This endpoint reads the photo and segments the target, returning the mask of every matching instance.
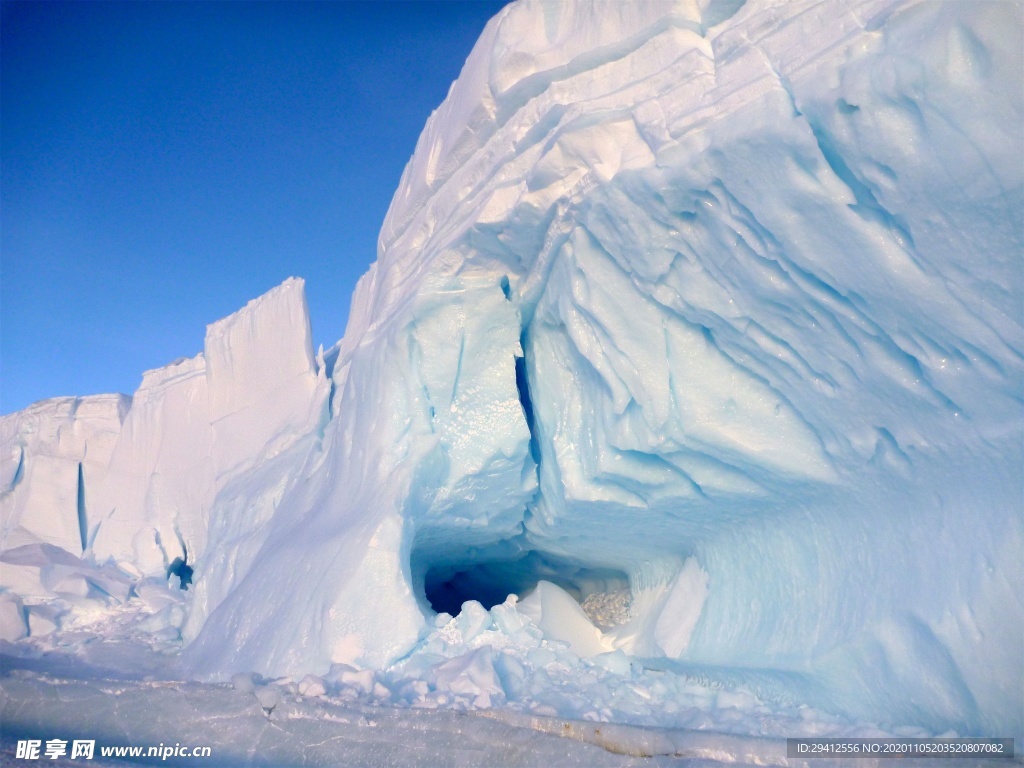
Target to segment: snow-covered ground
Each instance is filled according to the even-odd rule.
[[[487,27],[446,100],[428,120],[382,228],[376,261],[358,285],[344,338],[330,350],[313,350],[302,281],[294,277],[208,329],[202,353],[146,373],[136,394],[53,399],[0,419],[0,608],[3,733],[47,737],[48,726],[115,744],[210,740],[223,764],[614,764],[642,759],[787,764],[786,736],[1024,736],[1024,163],[1024,6],[1019,2],[702,0],[556,3],[525,0],[506,7]]]
[[[866,737],[927,735],[919,728],[905,728],[891,734],[870,725],[852,723],[770,697],[760,699],[749,684],[718,680],[701,672],[650,668],[617,654],[585,663],[558,641],[513,642],[495,626],[481,622],[486,612],[477,605],[462,613],[477,616],[471,628],[449,626],[432,638],[433,651],[446,652],[450,660],[408,676],[421,660],[416,656],[386,673],[336,668],[323,677],[265,679],[244,673],[223,684],[182,681],[178,661],[180,643],[160,639],[145,622],[153,615],[140,600],[131,600],[110,611],[77,614],[60,632],[32,641],[0,645],[4,667],[0,698],[5,737],[0,744],[0,765],[25,765],[14,757],[17,739],[85,738],[107,747],[174,745],[211,746],[211,757],[104,762],[97,750],[98,764],[390,766],[661,766],[777,765],[781,766],[882,765],[886,762],[860,758],[850,762],[787,758],[785,738],[801,736]],[[1006,760],[943,760],[948,767],[1008,765]],[[507,703],[502,690],[522,689]],[[81,761],[69,760],[50,764],[73,766]],[[506,673],[495,679],[494,668]]]

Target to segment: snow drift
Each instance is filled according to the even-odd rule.
[[[177,559],[194,569],[183,628],[185,668],[199,676],[324,674],[330,669],[392,669],[392,689],[410,701],[464,686],[480,707],[514,698],[525,673],[510,668],[500,643],[536,647],[536,632],[626,675],[630,658],[706,679],[743,682],[777,707],[807,705],[857,720],[966,734],[1024,735],[1024,581],[1022,251],[1024,247],[1020,7],[1019,3],[831,2],[515,3],[492,20],[416,146],[382,229],[376,262],[359,283],[341,346],[314,357],[301,281],[291,280],[209,330],[203,355],[148,374],[132,401],[107,397],[43,402],[2,420],[4,563],[45,543],[81,559],[86,592],[100,588],[102,566],[136,578],[166,576]],[[26,575],[3,585],[26,599],[44,596]]]

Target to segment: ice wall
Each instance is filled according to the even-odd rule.
[[[163,573],[176,558],[194,563],[205,553],[211,512],[216,497],[238,476],[270,460],[326,420],[329,385],[314,361],[303,280],[291,278],[230,316],[207,327],[203,354],[145,374],[115,447],[107,477],[97,492],[98,527],[92,549],[97,561],[110,559],[146,574]]]
[[[328,418],[330,385],[322,366],[314,359],[303,280],[292,278],[207,330],[204,353],[146,373],[133,398],[117,395],[45,400],[0,421],[0,438],[3,444],[3,585],[31,598],[54,594],[39,582],[39,573],[53,566],[77,567],[77,557],[67,558],[59,550],[100,564],[110,562],[133,575],[164,575],[175,559],[193,563],[205,554],[211,511],[220,492],[230,498],[233,480],[270,462],[299,438],[316,432]],[[53,545],[48,549],[15,549],[38,544]]]
[[[100,561],[111,558],[147,574],[164,573],[174,558],[188,559],[186,540],[193,542],[205,534],[205,519],[213,496],[213,470],[211,464],[211,433],[204,357],[200,354],[145,373],[120,433],[104,482],[97,487],[98,526],[91,547]]]
[[[295,503],[283,501],[253,571],[208,620],[187,653],[201,672],[237,667],[290,673],[336,661],[379,667],[412,647],[432,613],[428,591],[446,600],[553,580],[585,600],[627,580],[632,612],[606,639],[637,655],[671,658],[682,671],[760,680],[760,694],[875,721],[970,733],[1021,731],[1022,630],[1022,332],[1021,11],[1016,3],[867,2],[517,3],[491,21],[448,98],[427,123],[382,229],[377,262],[360,284],[335,370],[336,415],[326,434],[327,457]]]
[[[211,454],[215,475],[221,480],[279,453],[299,435],[307,433],[324,418],[324,377],[318,377],[303,280],[292,278],[250,303],[242,310],[208,327],[205,340],[206,379],[209,396],[209,417],[212,430]]]
[[[81,398],[67,397],[41,401],[18,413],[0,417],[0,551],[35,545],[49,545],[79,556],[86,549],[97,515],[97,501],[93,491],[103,480],[123,422],[131,404],[131,398],[123,395],[101,395]],[[0,569],[0,588],[10,589],[27,598],[49,593],[40,582],[39,568],[6,561]]]

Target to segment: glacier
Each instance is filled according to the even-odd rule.
[[[147,373],[134,397],[107,395],[44,401],[0,420],[0,604],[7,649],[66,631],[78,614],[144,602],[158,647],[173,650],[179,676],[220,682],[238,674],[307,682],[306,689],[411,707],[483,709],[756,734],[843,723],[905,733],[1024,737],[1024,167],[1023,14],[1020,2],[690,0],[619,3],[518,1],[490,21],[445,101],[428,120],[382,226],[376,261],[357,286],[343,340],[314,352],[301,279],[291,279],[208,329],[202,354]]]

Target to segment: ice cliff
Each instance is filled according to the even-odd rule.
[[[47,563],[42,542],[137,577],[164,574],[177,557],[195,569],[183,631],[185,665],[194,675],[325,673],[334,663],[378,670],[431,655],[438,684],[438,628],[468,600],[479,601],[509,633],[526,621],[586,657],[617,651],[684,673],[748,683],[760,696],[876,722],[967,734],[1024,735],[1024,498],[1024,357],[1022,8],[1018,2],[658,2],[514,3],[489,23],[447,98],[427,122],[382,228],[376,262],[359,283],[341,346],[314,357],[300,281],[291,280],[209,330],[203,355],[147,374],[135,397],[48,401],[2,420],[4,559]],[[503,679],[478,648],[463,663],[499,694]],[[3,585],[29,599],[39,595],[7,578]]]
[[[109,395],[43,401],[0,421],[0,443],[3,453],[0,533],[5,564],[0,584],[26,595],[11,579],[22,578],[21,569],[11,568],[12,552],[30,543],[38,554],[51,545],[99,563],[114,562],[133,577],[165,572],[176,559],[187,565],[205,551],[215,497],[230,494],[232,478],[263,465],[298,441],[306,440],[328,417],[330,384],[314,358],[302,280],[292,278],[233,315],[208,327],[203,354],[145,373],[135,396]]]

